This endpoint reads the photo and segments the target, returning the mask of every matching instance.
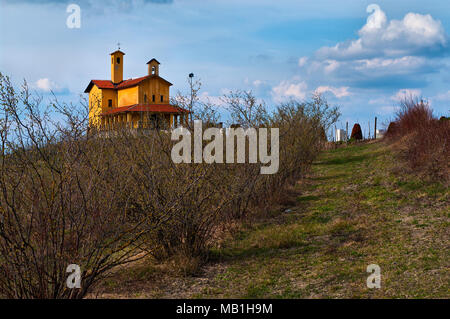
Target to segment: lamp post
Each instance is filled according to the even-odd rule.
[[[190,113],[189,118],[190,116],[190,120],[192,123],[192,116],[193,100],[194,96],[193,83],[194,73],[191,73],[187,76],[189,76],[190,89],[191,93],[190,106],[190,110],[189,108]]]

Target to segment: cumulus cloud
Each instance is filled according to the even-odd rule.
[[[318,78],[319,82],[325,77],[329,83],[353,87],[370,88],[391,87],[419,87],[425,85],[429,79],[424,75],[440,72],[447,67],[444,58],[449,51],[448,37],[441,23],[428,14],[408,13],[400,20],[390,19],[378,5],[374,4],[367,7],[368,17],[366,22],[359,30],[357,39],[340,42],[333,46],[320,48],[313,56],[307,59],[308,63],[302,70],[308,78]],[[300,58],[299,65],[303,62],[306,58]]]
[[[292,81],[284,81],[280,82],[277,86],[273,87],[271,92],[273,100],[276,102],[280,102],[288,100],[292,98],[299,99],[305,99],[307,91],[307,85],[305,81],[300,81],[295,79]]]
[[[368,34],[379,31],[385,27],[387,23],[387,17],[386,15],[377,4],[372,4],[367,7],[366,12],[368,13],[372,13],[367,19],[367,23],[363,26],[359,32],[361,34]]]
[[[337,69],[340,65],[340,63],[338,61],[334,60],[326,60],[323,62],[324,72],[327,73],[331,73]]]
[[[330,92],[336,96],[338,98],[342,98],[351,95],[351,94],[349,91],[349,87],[341,87],[323,86],[319,86],[315,91],[316,93],[321,94],[325,93],[326,92]]]
[[[370,13],[365,25],[358,32],[359,38],[357,39],[339,43],[332,47],[324,47],[317,51],[317,57],[321,59],[346,60],[357,59],[367,59],[375,57],[395,57],[407,55],[422,55],[443,53],[447,46],[448,38],[440,21],[435,19],[429,14],[425,15],[414,13],[407,13],[402,20],[388,20],[387,16],[378,5],[372,4],[367,7],[367,12]]]

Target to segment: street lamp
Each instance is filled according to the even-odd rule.
[[[194,91],[193,88],[193,79],[194,75],[195,74],[191,73],[187,76],[189,76],[190,87],[191,91],[190,110],[189,109],[190,113],[189,116],[192,123],[192,116],[193,100]]]

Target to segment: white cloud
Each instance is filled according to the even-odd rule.
[[[321,94],[326,92],[330,92],[336,96],[338,98],[339,98],[345,97],[350,95],[352,94],[348,91],[349,87],[338,87],[340,88],[329,86],[320,86],[314,91],[317,93]]]
[[[360,35],[369,34],[380,31],[381,30],[385,27],[387,23],[387,19],[386,15],[377,4],[372,4],[367,7],[366,12],[371,14],[367,19],[367,23],[363,26],[359,32]]]
[[[58,86],[52,81],[47,78],[42,78],[38,80],[37,80],[34,85],[37,89],[47,92],[49,92],[52,90],[58,89]]]
[[[329,59],[312,61],[307,70],[308,77],[315,77],[319,75],[326,78],[330,81],[333,80],[337,83],[344,84],[351,86],[357,86],[364,82],[368,82],[372,80],[383,78],[387,79],[394,76],[398,76],[397,83],[403,76],[407,80],[426,81],[424,74],[436,72],[444,67],[442,60],[436,59],[431,59],[420,56],[403,56],[399,57],[377,57],[340,61]],[[420,77],[414,76],[418,74],[422,75]],[[374,83],[383,83],[379,81]]]
[[[300,59],[299,57],[298,64],[299,67],[303,67],[306,63],[308,59],[307,57],[301,57]]]
[[[443,27],[440,21],[435,19],[429,14],[425,15],[414,13],[407,13],[402,20],[388,20],[387,16],[378,5],[372,4],[367,7],[367,12],[371,13],[367,19],[366,24],[358,31],[359,39],[339,43],[332,47],[324,47],[317,51],[317,57],[323,59],[345,60],[350,59],[365,59],[377,56],[392,56],[413,55],[428,50],[436,51],[447,45],[447,36]]]
[[[295,81],[283,81],[273,88],[271,93],[273,98],[275,102],[281,102],[290,99],[290,98],[303,99],[306,97],[306,93],[307,85],[305,81],[293,80]]]
[[[392,20],[382,36],[382,39],[386,41],[402,41],[406,40],[408,43],[419,46],[427,46],[437,44],[446,45],[446,37],[445,32],[440,21],[433,19],[431,15],[423,15],[415,13],[409,13],[401,20]]]
[[[330,73],[336,70],[340,65],[340,63],[338,61],[334,60],[326,60],[325,63],[324,69],[325,73]]]
[[[420,87],[426,85],[432,78],[425,75],[441,72],[448,68],[445,59],[448,48],[448,37],[441,23],[428,14],[408,13],[401,19],[390,19],[378,5],[374,4],[367,7],[368,16],[366,21],[359,30],[356,39],[352,39],[330,46],[320,48],[313,56],[309,57],[300,71],[303,77],[320,84],[325,77],[328,84],[337,87],[367,88],[388,87],[399,89],[403,87]],[[303,64],[307,60],[303,57],[299,59],[299,64]]]
[[[400,89],[396,94],[391,97],[392,100],[397,101],[401,101],[405,99],[419,97],[421,96],[422,92],[420,89]]]
[[[404,57],[392,59],[377,58],[357,60],[358,66],[357,64],[356,69],[360,70],[365,69],[379,69],[388,68],[392,71],[392,68],[399,68],[403,69],[410,68],[415,68],[422,65],[426,64],[426,59],[421,57],[411,56],[404,56]]]

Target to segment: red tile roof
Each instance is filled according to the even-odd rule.
[[[85,90],[84,93],[89,93],[93,85],[95,84],[98,88],[103,89],[122,89],[132,87],[149,78],[158,78],[166,82],[171,86],[173,84],[162,78],[157,75],[148,75],[143,77],[132,79],[125,80],[115,85],[112,81],[108,80],[91,80],[89,84]]]
[[[183,108],[168,104],[135,104],[133,105],[120,107],[111,109],[101,114],[103,116],[113,114],[123,113],[130,112],[144,112],[167,113],[189,113],[189,111]]]

